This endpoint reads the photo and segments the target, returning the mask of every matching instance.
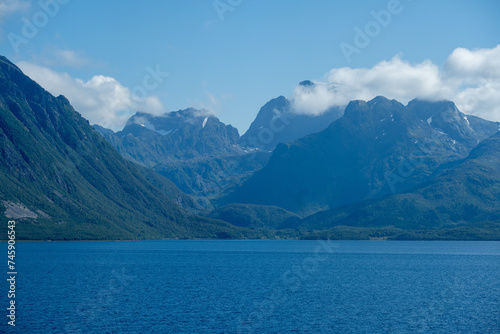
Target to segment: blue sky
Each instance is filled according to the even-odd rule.
[[[374,93],[407,101],[413,92],[423,97],[456,99],[464,111],[500,121],[500,110],[491,110],[497,100],[500,75],[500,66],[497,61],[500,49],[500,2],[493,0],[476,1],[384,0],[337,1],[233,0],[100,1],[94,0],[0,0],[0,53],[14,62],[53,94],[64,94],[86,118],[117,130],[122,126],[125,119],[139,109],[156,113],[193,107],[211,110],[224,122],[236,126],[242,135],[265,102],[280,95],[293,98],[304,112],[318,113],[331,104],[343,104],[347,98],[371,98]],[[313,92],[301,92],[297,84],[306,78],[326,84]],[[358,50],[346,57],[340,46],[348,44]],[[382,74],[396,72],[390,84]],[[357,31],[362,31],[366,36],[356,40]],[[400,93],[400,86],[408,87],[406,92]],[[333,92],[332,85],[344,87]],[[472,61],[474,68],[464,70]]]

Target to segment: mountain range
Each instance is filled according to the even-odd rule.
[[[352,101],[346,108],[343,116],[332,123],[323,131],[277,146],[267,165],[256,173],[233,192],[222,199],[220,203],[243,203],[278,206],[304,216],[323,210],[332,209],[364,200],[407,191],[432,179],[443,165],[466,158],[470,151],[482,141],[499,130],[499,124],[462,114],[451,101],[432,102],[413,100],[406,106],[394,100],[389,100],[383,97],[377,97],[370,101]]]
[[[171,180],[185,193],[196,196],[201,200],[217,195],[230,185],[236,183],[256,170],[262,168],[270,157],[270,153],[258,150],[250,152],[239,146],[240,137],[236,128],[224,124],[216,117],[204,111],[190,108],[160,115],[154,115],[138,112],[130,118],[122,131],[116,132],[94,125],[95,129],[103,135],[118,152],[128,160],[152,169]],[[206,208],[212,208],[209,203],[205,201]]]
[[[54,97],[25,75],[6,58],[0,57],[0,210],[6,218],[19,220],[18,232],[22,239],[74,240],[192,238],[301,238],[366,239],[370,238],[500,240],[500,123],[462,114],[452,101],[425,101],[416,99],[405,105],[381,96],[369,101],[352,101],[345,107],[333,107],[319,115],[311,115],[295,109],[293,102],[281,96],[264,104],[246,133],[240,137],[236,128],[225,124],[208,112],[191,108],[157,115],[139,111],[130,118],[122,131],[114,132],[97,125],[92,126],[75,110],[64,96]],[[307,87],[315,84],[305,80],[300,85]]]
[[[196,210],[197,203],[190,197],[182,193],[172,182],[150,170],[127,161],[73,109],[68,100],[62,96],[54,97],[21,72],[19,68],[2,56],[0,62],[0,184],[0,207],[5,218],[14,219],[18,222],[16,229],[18,239],[61,239],[65,240],[84,239],[136,239],[241,237],[252,236],[252,232],[236,227],[225,222],[195,215],[180,206]]]
[[[282,96],[267,102],[259,112],[255,120],[245,134],[240,137],[236,128],[221,122],[218,118],[206,111],[191,108],[158,115],[154,115],[143,112],[138,112],[130,118],[122,131],[116,132],[94,125],[95,129],[103,135],[126,159],[150,168],[171,180],[185,193],[199,197],[210,198],[219,197],[266,165],[275,146],[322,130],[342,115],[343,108],[335,107],[318,116],[302,114],[295,110],[289,100]],[[314,85],[307,80],[300,85]]]

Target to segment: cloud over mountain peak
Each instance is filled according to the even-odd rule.
[[[291,99],[295,110],[299,110],[303,113],[320,114],[336,105],[342,106],[353,100],[369,100],[376,96],[381,95],[407,103],[415,97],[432,101],[441,100],[454,100],[461,111],[496,121],[500,120],[500,44],[494,48],[470,50],[463,48],[458,48],[453,51],[442,68],[428,60],[414,64],[404,60],[398,55],[387,61],[382,61],[370,68],[355,68],[345,67],[332,69],[325,76],[327,81],[323,83],[316,82],[313,86],[299,85],[295,90]]]

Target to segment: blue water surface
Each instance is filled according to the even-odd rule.
[[[500,242],[448,242],[316,241],[136,241],[132,242],[25,242],[16,244],[16,328],[7,325],[8,285],[4,279],[2,302],[4,313],[0,331],[11,333],[500,333]],[[7,243],[0,243],[0,249],[4,249],[7,258]],[[6,266],[3,274],[8,279]]]

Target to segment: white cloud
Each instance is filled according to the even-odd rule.
[[[478,49],[473,51],[463,48],[458,48],[454,50],[447,60],[445,67],[445,71],[451,78],[463,80],[465,82],[480,83],[485,79],[500,79],[500,44],[496,48],[490,49]]]
[[[319,114],[326,110],[330,107],[336,105],[344,105],[346,102],[344,98],[337,93],[337,87],[330,84],[315,82],[314,85],[310,85],[306,86],[302,85],[297,86],[294,92],[293,101],[293,106],[297,113],[312,114]]]
[[[458,47],[448,58],[445,65],[441,68],[429,61],[413,64],[397,56],[388,61],[383,61],[370,68],[351,68],[347,67],[333,69],[326,74],[327,82],[310,87],[297,86],[291,99],[296,113],[319,114],[335,105],[345,106],[349,101],[358,99],[369,100],[379,95],[405,103],[415,98],[431,100],[440,100],[445,99],[454,101],[462,112],[476,115],[491,120],[500,121],[500,45],[492,49],[484,49],[470,50]]]
[[[55,96],[62,94],[68,98],[76,110],[92,124],[98,124],[114,130],[121,130],[130,116],[139,110],[155,114],[164,113],[164,107],[158,98],[154,96],[150,96],[143,98],[137,96],[132,93],[132,90],[124,86],[114,78],[101,75],[96,75],[86,82],[80,79],[72,78],[69,74],[56,72],[48,68],[27,62],[21,62],[17,64],[22,70],[26,74]]]

